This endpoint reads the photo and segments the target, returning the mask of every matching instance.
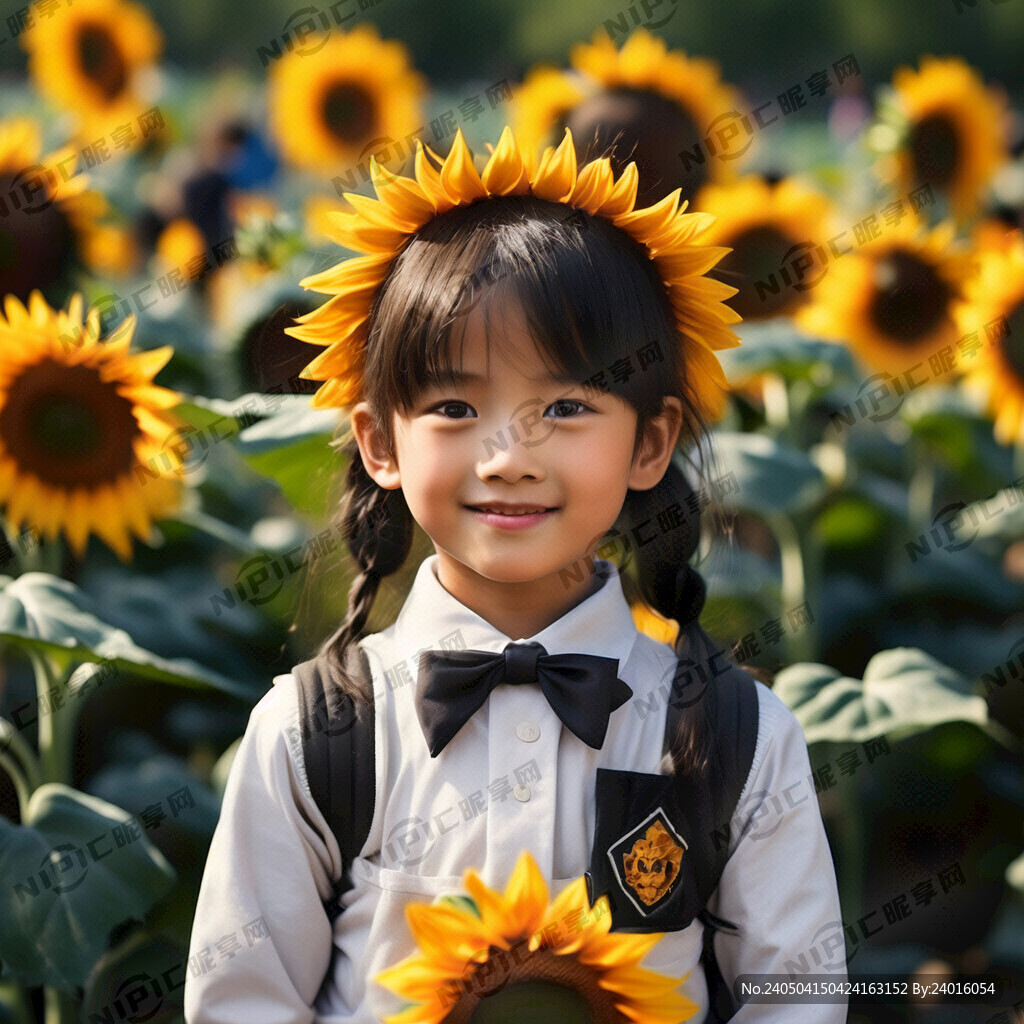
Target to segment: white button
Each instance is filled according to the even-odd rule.
[[[528,785],[524,784],[518,784],[514,787],[513,794],[516,799],[521,802],[526,802],[530,800],[531,796],[531,791]]]
[[[540,729],[536,724],[530,721],[521,721],[516,727],[515,731],[518,738],[525,742],[534,742],[540,737]]]

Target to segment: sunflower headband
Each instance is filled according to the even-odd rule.
[[[685,213],[677,190],[650,208],[635,209],[638,180],[635,164],[629,164],[616,181],[608,158],[592,161],[579,170],[569,130],[557,148],[547,147],[538,163],[521,151],[507,126],[482,173],[478,173],[460,130],[440,170],[432,166],[418,142],[414,178],[391,175],[371,160],[371,173],[378,200],[347,192],[345,197],[355,211],[329,213],[333,240],[366,256],[346,260],[327,271],[302,279],[301,286],[333,296],[323,306],[297,319],[298,326],[285,329],[292,337],[327,348],[301,372],[300,377],[324,382],[312,399],[312,406],[346,408],[361,398],[371,305],[394,260],[413,234],[436,216],[454,208],[501,196],[531,195],[605,218],[646,248],[667,290],[680,338],[683,369],[701,414],[714,418],[720,414],[726,379],[714,351],[740,344],[729,325],[741,318],[722,303],[737,289],[704,276],[729,250],[694,242],[714,221],[708,214]]]

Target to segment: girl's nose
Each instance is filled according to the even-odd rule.
[[[497,477],[510,481],[523,478],[542,479],[545,475],[543,460],[543,448],[555,425],[545,422],[539,412],[534,416],[530,410],[518,410],[505,424],[491,430],[480,439],[481,448],[477,464],[477,475],[482,479]]]

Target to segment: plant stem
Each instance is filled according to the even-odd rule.
[[[933,510],[937,482],[935,463],[930,459],[925,457],[917,461],[911,475],[908,486],[908,516],[912,531],[925,534],[932,524]],[[918,446],[917,454],[922,454]]]
[[[66,674],[58,663],[49,655],[31,650],[30,655],[36,678],[39,711],[38,724],[38,740],[43,781],[72,785],[72,745],[75,721],[75,716],[70,709],[63,707],[63,701],[56,702],[52,699],[55,693],[67,696]]]
[[[32,794],[42,782],[42,777],[38,759],[29,745],[17,732],[14,727],[7,719],[0,717],[0,769],[10,777],[15,788],[22,820],[26,817],[28,804]]]
[[[10,1010],[18,1024],[35,1024],[35,1018],[30,1010],[24,987],[13,982],[0,983],[0,1004]]]
[[[791,425],[789,397],[784,379],[779,374],[771,373],[765,373],[762,377],[762,395],[764,406],[766,423],[778,433],[784,433],[788,431]]]
[[[0,715],[0,749],[11,751],[17,759],[20,766],[24,772],[27,780],[33,790],[42,784],[42,775],[39,759],[31,745],[26,741],[14,724]]]
[[[0,769],[8,775],[12,782],[16,792],[21,817],[24,821],[29,800],[33,789],[16,759],[8,753],[0,753]]]
[[[47,986],[44,990],[45,1011],[44,1018],[44,1024],[78,1024],[79,1018],[79,1009],[78,1000],[71,994],[55,988]]]
[[[809,601],[807,567],[800,536],[808,534],[809,524],[800,529],[787,515],[771,516],[767,521],[779,545],[781,565],[781,605],[789,613],[806,604],[811,619],[794,628],[789,648],[795,661],[807,661],[812,659],[817,648],[816,611]]]

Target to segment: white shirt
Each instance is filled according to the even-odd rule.
[[[229,775],[220,819],[210,848],[192,932],[184,1007],[189,1024],[274,1024],[374,1022],[402,1008],[399,998],[373,981],[375,975],[417,951],[405,921],[405,905],[463,891],[462,871],[474,866],[489,887],[503,889],[522,849],[529,849],[547,881],[551,898],[588,869],[595,823],[595,777],[598,767],[659,774],[667,704],[662,695],[676,665],[673,650],[636,631],[615,570],[599,562],[603,583],[597,591],[534,637],[550,654],[583,653],[618,659],[620,677],[635,695],[611,715],[603,747],[594,751],[563,726],[537,686],[498,686],[436,759],[430,757],[413,702],[419,651],[454,647],[500,652],[511,639],[453,598],[435,578],[436,555],[424,561],[396,623],[361,642],[371,665],[375,693],[376,801],[373,823],[333,930],[322,907],[340,865],[340,849],[310,794],[302,754],[295,680],[283,675],[255,707]],[[759,727],[753,764],[731,824],[732,851],[708,910],[738,926],[739,935],[716,934],[716,955],[728,983],[742,974],[791,974],[795,964],[827,964],[829,980],[845,980],[842,949],[829,948],[827,935],[842,934],[835,874],[814,791],[804,736],[792,713],[759,682]],[[700,957],[704,927],[698,922],[666,934],[642,965],[679,978],[690,974],[681,991],[700,1007],[693,1024],[705,1020],[707,993]],[[734,1021],[839,1024],[846,1019],[846,1005],[745,1005]]]

